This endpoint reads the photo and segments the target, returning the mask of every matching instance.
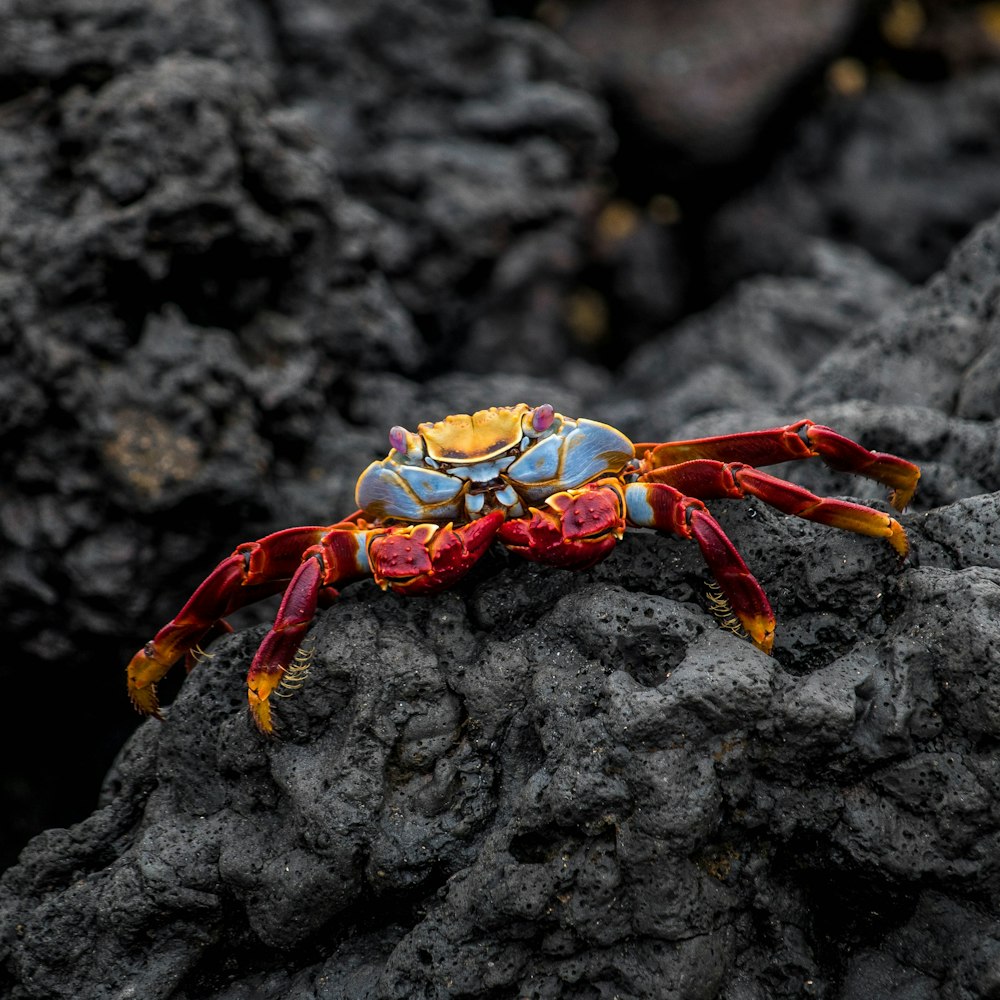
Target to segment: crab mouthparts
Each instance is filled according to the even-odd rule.
[[[479,517],[491,510],[506,510],[508,514],[517,514],[521,508],[519,496],[512,486],[498,479],[485,482],[478,482],[470,484],[470,488],[465,497],[465,508],[471,520]]]

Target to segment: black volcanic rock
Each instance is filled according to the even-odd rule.
[[[0,44],[0,605],[5,619],[2,845],[8,854],[46,824],[0,880],[0,995],[16,1000],[472,997],[967,998],[997,995],[1000,574],[1000,371],[995,310],[1000,292],[1000,218],[985,222],[922,289],[906,284],[936,271],[953,240],[996,208],[991,73],[825,103],[743,197],[721,207],[714,232],[677,233],[668,200],[630,211],[627,189],[611,203],[642,223],[631,236],[605,212],[600,240],[623,236],[606,307],[635,327],[611,332],[615,372],[572,357],[565,302],[593,279],[587,223],[608,192],[609,116],[581,62],[547,30],[471,0],[420,2],[49,0],[12,4]],[[914,547],[902,566],[885,544],[782,516],[755,501],[712,505],[771,598],[779,619],[773,658],[719,627],[705,601],[706,568],[692,544],[633,530],[606,561],[580,575],[545,569],[493,552],[452,592],[406,601],[360,583],[314,621],[312,670],[301,693],[276,703],[282,740],[264,741],[247,721],[244,674],[273,607],[259,606],[180,686],[165,722],[144,722],[121,751],[93,811],[85,763],[111,760],[131,725],[122,666],[234,543],[293,523],[327,522],[351,511],[356,474],[387,449],[387,428],[522,399],[613,422],[639,441],[741,431],[809,417],[920,463],[924,477],[905,523]],[[779,471],[818,492],[885,506],[883,490],[811,462]],[[680,273],[703,268],[701,286],[732,291],[664,331],[684,306]],[[600,290],[578,297],[600,315]],[[809,41],[794,66],[824,49]],[[684,257],[690,241],[717,251]]]
[[[867,92],[833,99],[820,114],[804,118],[792,142],[762,179],[722,208],[708,226],[706,255],[718,265],[712,277],[721,286],[754,273],[798,274],[814,237],[825,237],[864,249],[884,266],[897,271],[909,281],[923,281],[942,267],[954,244],[1000,207],[1000,173],[996,170],[1000,142],[995,125],[1000,107],[1000,72],[993,66],[952,80],[918,83],[876,76]]]
[[[246,717],[243,675],[262,628],[225,638],[185,682],[165,722],[142,725],[107,780],[102,808],[82,824],[38,837],[1,882],[2,986],[12,999],[135,995],[177,998],[578,996],[584,990],[627,997],[793,997],[868,998],[874,982],[900,996],[982,996],[995,986],[1000,830],[993,805],[1000,777],[993,747],[1000,733],[1000,459],[997,422],[954,415],[954,403],[989,343],[1000,225],[995,219],[957,252],[947,270],[834,352],[797,389],[815,417],[924,464],[917,512],[902,515],[914,548],[904,565],[881,543],[776,514],[757,502],[720,505],[720,519],[773,600],[779,621],[773,658],[718,627],[702,602],[705,571],[692,545],[637,530],[591,572],[572,574],[490,557],[455,591],[408,601],[360,584],[316,619],[307,685],[277,708],[282,741],[262,740]],[[897,365],[881,381],[865,350],[923,369],[943,346],[919,331],[938,322],[954,365],[940,391],[904,408]],[[749,413],[737,410],[697,418],[691,426],[748,426]],[[846,480],[809,464],[806,475],[825,491],[841,492]],[[726,336],[727,311],[705,319],[706,339]],[[840,381],[858,388],[858,401],[825,402]],[[958,475],[968,496],[951,496]]]

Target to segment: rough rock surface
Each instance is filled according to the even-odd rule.
[[[936,267],[916,237],[930,233],[935,254],[991,207],[982,128],[994,85],[989,74],[941,85],[955,113],[900,113],[898,139],[956,166],[953,183],[922,188],[880,228],[831,226],[824,210],[790,211],[811,189],[778,163],[764,216],[743,215],[757,277],[639,348],[615,374],[563,356],[562,293],[582,276],[584,230],[609,142],[605,113],[579,63],[539,25],[495,18],[475,0],[383,3],[50,0],[12,4],[0,36],[0,348],[14,360],[0,371],[0,606],[6,622],[3,835],[16,837],[50,789],[84,816],[77,768],[96,743],[109,758],[127,711],[120,666],[221,555],[244,536],[346,513],[356,472],[385,449],[386,427],[521,398],[612,421],[639,440],[736,431],[808,416],[921,463],[925,475],[906,523],[914,548],[903,567],[882,544],[782,516],[755,502],[716,505],[721,521],[765,586],[780,619],[773,658],[718,627],[704,605],[705,568],[692,545],[637,530],[591,572],[567,574],[492,554],[453,592],[408,602],[360,584],[315,620],[308,684],[277,707],[283,740],[267,743],[248,725],[243,678],[261,627],[228,636],[182,685],[166,721],[141,724],[107,777],[99,808],[84,821],[37,836],[0,880],[0,996],[23,1000],[604,997],[962,1000],[1000,995],[1000,773],[995,762],[1000,723],[1000,218],[983,225],[923,289],[906,283]],[[872,484],[805,463],[783,471],[818,492],[883,500]],[[878,161],[886,110],[863,113],[853,146]],[[877,186],[857,181],[857,216],[880,210]],[[724,288],[733,259],[718,256],[705,280]],[[821,205],[841,197],[820,171],[811,177]],[[784,215],[786,243],[764,223]]]
[[[76,772],[82,757],[52,752],[49,732],[70,746],[98,745],[106,768],[133,720],[119,700],[119,670],[138,637],[121,634],[125,621],[155,629],[210,564],[241,542],[295,520],[334,520],[351,512],[354,477],[385,445],[385,421],[360,424],[349,417],[357,377],[432,374],[464,350],[468,367],[480,367],[500,336],[513,363],[544,371],[566,350],[557,289],[577,263],[596,173],[611,146],[605,111],[583,85],[583,69],[551,34],[532,23],[496,20],[483,3],[389,0],[379,4],[162,0],[33,0],[3,5],[0,53],[0,351],[8,361],[0,370],[0,597],[7,641],[0,682],[21,697],[21,710],[0,739],[0,751],[23,762],[17,774],[0,778],[14,821],[0,837],[5,853],[30,830],[89,810],[93,785]],[[67,778],[61,803],[45,804],[31,792],[54,771]],[[119,704],[119,715],[102,715],[96,703]]]
[[[405,601],[363,584],[319,617],[311,637],[314,661],[304,691],[280,703],[281,743],[264,742],[247,722],[242,674],[261,629],[230,637],[188,678],[165,723],[147,722],[130,742],[108,780],[103,807],[81,825],[39,836],[3,879],[0,895],[4,992],[15,1000],[40,997],[286,998],[564,996],[675,997],[981,997],[1000,989],[996,902],[1000,867],[1000,769],[994,752],[1000,729],[1000,425],[982,410],[999,388],[982,373],[994,346],[1000,228],[1000,219],[977,231],[939,278],[893,307],[823,362],[797,392],[817,417],[924,464],[923,511],[903,516],[914,550],[904,567],[875,542],[775,514],[757,503],[725,505],[720,518],[777,605],[780,632],[773,658],[717,627],[700,602],[704,571],[691,545],[636,531],[592,572],[572,575],[493,557],[452,593]],[[747,419],[742,409],[692,419],[714,426]],[[880,376],[865,351],[897,360]],[[837,477],[811,467],[808,474],[836,492]],[[938,391],[928,391],[926,369],[938,370]],[[833,403],[848,384],[858,400]]]

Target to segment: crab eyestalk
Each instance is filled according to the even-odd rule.
[[[422,442],[419,435],[399,425],[391,427],[389,434],[390,447],[395,451],[411,460],[419,459],[423,454]]]
[[[539,436],[551,427],[555,418],[555,413],[554,409],[551,405],[546,403],[535,407],[530,413],[530,419],[528,419],[528,426],[524,430],[531,436]]]

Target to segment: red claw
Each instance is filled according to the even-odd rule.
[[[491,544],[504,518],[503,512],[496,511],[460,527],[423,524],[394,527],[370,539],[369,557],[375,581],[383,588],[406,594],[430,593],[448,587],[466,573]]]
[[[622,536],[625,528],[624,500],[619,486],[606,483],[590,484],[580,489],[557,493],[547,500],[547,509],[532,508],[528,516],[508,521],[500,529],[498,539],[508,548],[529,559],[565,568],[584,569],[596,563],[608,553]]]

